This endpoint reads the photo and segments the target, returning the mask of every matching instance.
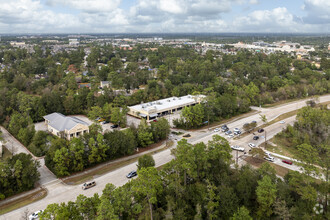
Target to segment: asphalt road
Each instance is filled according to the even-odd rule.
[[[27,210],[31,213],[37,210],[44,209],[49,205],[47,204],[74,201],[79,194],[83,194],[86,196],[91,196],[95,193],[101,193],[107,183],[111,183],[117,186],[121,186],[130,180],[126,178],[126,174],[133,170],[136,170],[136,163],[133,163],[96,178],[95,177],[96,186],[87,190],[82,190],[81,185],[70,186],[63,183],[59,180],[53,180],[43,185],[48,189],[48,195],[43,199],[8,213],[0,216],[0,219],[17,219],[21,218],[22,214]],[[264,109],[258,108],[262,115],[264,113],[269,121],[284,113],[292,111],[305,106],[305,100],[301,100],[274,108],[270,108]],[[187,140],[193,144],[201,141],[206,142],[211,139],[214,134],[225,135],[222,133],[216,133],[205,129],[204,131],[188,132],[193,136]],[[173,159],[173,157],[170,153],[170,149],[168,149],[158,153],[153,156],[157,167],[167,163]],[[280,131],[288,124],[293,122],[295,117],[291,117],[287,119],[285,124],[276,123],[266,128],[267,134],[267,139],[270,138]],[[257,121],[260,126],[261,122],[259,114],[255,114],[246,118],[238,120],[227,124],[230,129],[237,127],[242,128],[243,124],[255,120]],[[230,140],[230,145],[240,145],[249,150],[247,143],[252,142],[252,136],[249,135],[239,140]],[[275,163],[277,163],[290,169],[300,169],[293,166],[287,165],[282,163],[277,159]],[[330,95],[320,97],[320,102],[330,101]],[[259,145],[263,140],[253,142]],[[232,155],[236,155],[235,151]]]

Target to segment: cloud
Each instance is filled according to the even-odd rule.
[[[6,31],[7,33],[24,32],[22,33],[33,32],[44,32],[47,27],[51,27],[54,32],[54,27],[58,27],[68,31],[72,28],[79,26],[79,20],[74,16],[70,14],[56,13],[52,11],[43,9],[43,5],[39,1],[27,0],[19,0],[3,1],[1,0],[0,15],[0,25],[5,28],[1,28],[2,32]]]
[[[111,33],[120,32],[329,32],[329,25],[324,25],[330,23],[330,0],[305,0],[302,9],[307,15],[303,17],[294,16],[286,7],[282,7],[251,11],[254,4],[258,4],[260,0],[139,0],[131,1],[125,9],[121,8],[122,0],[0,0],[0,33],[31,33],[36,32],[40,33],[51,32],[107,32]],[[237,7],[236,12],[232,13],[232,7]],[[242,14],[234,17],[238,10]],[[249,7],[248,11],[240,10]]]
[[[68,6],[74,9],[82,11],[88,13],[89,13],[110,12],[115,10],[116,9],[117,9],[121,2],[121,0],[48,0],[47,3],[50,6]]]
[[[330,24],[330,1],[328,0],[306,0],[304,1],[303,10],[305,10],[307,12],[307,16],[303,17],[304,22],[310,24]],[[329,26],[328,29],[329,31]]]
[[[257,0],[250,0],[249,3],[252,4],[258,4],[260,2]]]
[[[291,13],[284,7],[280,7],[270,10],[257,10],[252,12],[246,16],[239,17],[234,20],[232,26],[233,30],[239,30],[245,32],[285,32],[283,33],[294,32],[298,33],[301,32],[321,32],[325,29],[320,25],[312,25],[304,23],[302,19],[296,16]]]

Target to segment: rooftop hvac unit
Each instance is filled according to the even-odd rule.
[[[166,101],[170,102],[172,100],[169,99]]]

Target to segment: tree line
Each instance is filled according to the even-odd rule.
[[[131,127],[121,131],[116,130],[105,132],[102,136],[100,125],[94,124],[90,126],[90,132],[78,138],[74,138],[69,141],[59,138],[55,138],[50,142],[49,147],[45,153],[45,164],[56,176],[61,177],[69,175],[72,173],[81,171],[91,166],[120,157],[133,154],[137,148],[146,147],[154,143],[156,143],[167,138],[170,130],[169,125],[166,119],[163,118],[148,125],[144,119],[137,128]]]
[[[313,209],[317,201],[317,194],[322,192],[322,183],[315,181],[311,185],[306,185],[306,174],[293,171],[288,173],[284,178],[278,178],[275,171],[268,163],[264,163],[260,169],[256,170],[247,165],[235,168],[231,167],[232,161],[231,151],[228,141],[217,135],[207,144],[201,143],[191,145],[184,139],[178,142],[177,148],[172,150],[174,159],[159,170],[149,165],[140,167],[138,171],[138,177],[120,187],[116,187],[111,184],[107,184],[100,197],[97,193],[91,198],[80,194],[75,201],[58,204],[50,204],[41,215],[40,219],[181,219],[282,219],[327,219],[329,215],[328,211],[318,216]]]
[[[39,162],[34,160],[30,154],[21,153],[8,158],[4,161],[0,161],[0,201],[8,197],[21,192],[32,189],[34,188],[36,183],[39,179],[40,175],[38,171]]]

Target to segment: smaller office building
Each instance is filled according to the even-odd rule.
[[[134,116],[134,117],[143,118],[147,120],[151,120],[180,110],[186,107],[192,106],[198,104],[202,102],[206,96],[202,95],[195,95],[197,96],[190,95],[186,95],[188,96],[177,97],[173,97],[160,100],[151,102],[128,107],[130,109],[129,110],[128,114]]]
[[[58,136],[59,137],[65,138],[69,140],[75,137],[79,137],[81,135],[89,132],[89,128],[88,123],[85,122],[75,117],[69,116],[65,116],[60,113],[54,113],[50,114],[43,117],[45,119],[45,123],[47,126],[47,130],[54,135]]]

